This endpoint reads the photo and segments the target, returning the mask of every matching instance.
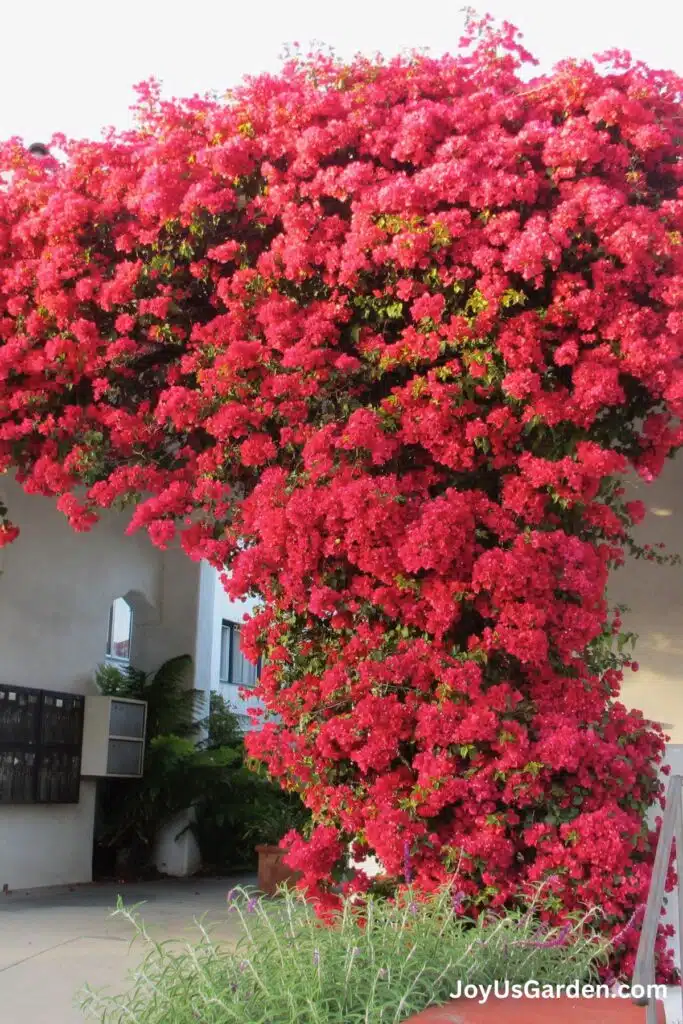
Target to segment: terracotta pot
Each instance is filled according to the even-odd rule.
[[[537,999],[533,998],[509,999],[499,999],[491,997],[486,1003],[480,1004],[470,1000],[455,1000],[443,1007],[433,1007],[409,1019],[405,1024],[499,1024],[537,1024],[546,1024],[550,1021],[557,1024],[645,1024],[645,1009],[624,998],[579,998]],[[665,1024],[666,1020],[663,1003],[657,1002],[658,1024]]]
[[[300,876],[285,865],[282,860],[284,853],[277,845],[259,845],[255,847],[258,855],[258,889],[266,895],[274,895],[279,885],[286,884],[291,886]]]

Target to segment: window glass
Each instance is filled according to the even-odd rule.
[[[141,741],[122,739],[110,739],[108,748],[107,771],[110,775],[136,776],[141,774],[144,745]]]
[[[117,660],[130,661],[132,625],[132,608],[124,598],[120,597],[114,600],[110,610],[109,627],[106,656]]]
[[[223,620],[221,628],[221,637],[220,660],[219,679],[221,683],[228,683],[230,680],[230,650],[232,633],[231,632],[231,625]]]
[[[258,666],[247,660],[242,651],[240,640],[241,634],[240,627],[235,625],[233,628],[233,634],[231,668],[232,682],[240,686],[253,687],[257,681],[258,671]]]
[[[145,724],[145,705],[140,703],[117,700],[112,700],[110,711],[110,734],[121,738],[140,739],[144,738]]]
[[[250,662],[242,652],[240,639],[241,635],[240,625],[223,620],[221,634],[220,683],[248,687],[254,686],[260,674],[260,663],[256,665]]]

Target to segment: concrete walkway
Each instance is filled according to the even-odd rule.
[[[201,917],[212,926],[212,933],[225,942],[235,941],[239,935],[239,920],[226,912],[226,894],[233,885],[252,885],[256,880],[249,875],[235,879],[167,880],[159,882],[113,885],[96,885],[0,894],[0,1021],[4,1024],[83,1024],[84,1017],[74,1005],[74,997],[86,982],[93,988],[105,987],[114,994],[125,987],[127,972],[140,961],[144,949],[137,943],[130,949],[131,927],[124,919],[110,916],[120,893],[127,906],[146,901],[140,911],[151,935],[157,938],[189,938],[197,933],[192,921]]]

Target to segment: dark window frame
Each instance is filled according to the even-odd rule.
[[[0,782],[0,805],[55,804],[78,804],[80,800],[80,778],[85,700],[84,696],[77,694],[0,684],[0,768],[0,774],[4,776],[8,767],[10,771],[10,799],[2,799],[2,782]],[[16,723],[16,731],[23,734],[23,739],[12,735],[12,725],[3,719],[3,713],[8,709],[10,693],[19,695],[18,708],[21,704],[21,697],[27,697],[27,706],[33,703],[35,710],[24,717],[34,719],[27,722],[25,730],[20,730],[21,720]],[[21,788],[16,782],[6,763],[8,756],[25,761],[32,756],[33,760],[26,773],[29,777]],[[16,792],[22,788],[22,798],[16,798]]]
[[[260,678],[262,667],[262,661],[260,657],[256,665],[256,676],[254,684],[247,684],[233,678],[233,645],[240,640],[241,624],[227,619],[222,619],[221,624],[219,675],[219,684],[224,685],[233,685],[250,689],[254,687]],[[224,664],[227,659],[227,678],[223,674]],[[224,638],[227,633],[228,639],[227,645],[224,646]]]

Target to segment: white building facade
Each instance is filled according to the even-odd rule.
[[[194,663],[194,687],[208,694],[212,689],[223,693],[247,727],[245,703],[238,693],[239,685],[254,682],[256,670],[239,652],[239,625],[248,606],[228,601],[215,571],[206,564],[193,562],[178,550],[158,551],[143,532],[128,537],[125,532],[130,513],[108,512],[89,534],[75,533],[53,503],[40,496],[28,495],[7,475],[0,479],[0,493],[22,533],[16,542],[0,550],[0,887],[11,889],[89,882],[92,877],[93,836],[97,779],[71,780],[72,793],[59,792],[54,766],[68,758],[52,749],[44,758],[51,784],[27,782],[23,789],[17,782],[18,770],[30,775],[33,757],[16,726],[21,701],[46,701],[55,716],[66,715],[79,698],[97,694],[93,675],[105,660],[151,671],[173,656],[190,654]],[[177,827],[161,838],[157,854],[157,866],[171,874],[188,874],[198,866],[198,854],[190,832],[176,840]]]

